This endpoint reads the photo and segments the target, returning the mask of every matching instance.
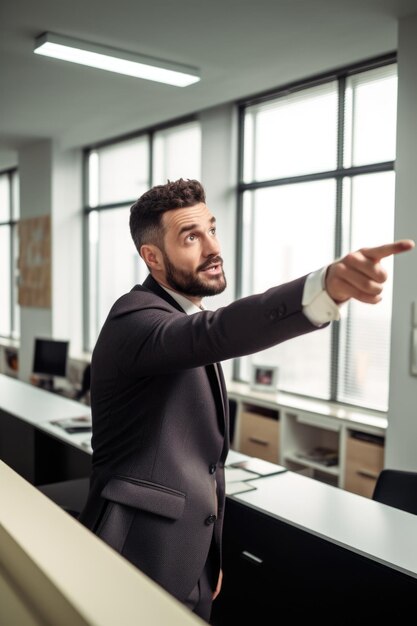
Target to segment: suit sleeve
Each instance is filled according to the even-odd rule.
[[[215,311],[205,311],[189,316],[173,309],[169,304],[152,294],[141,294],[140,308],[128,299],[114,308],[108,318],[95,348],[96,358],[100,358],[100,351],[110,349],[120,370],[129,376],[157,375],[205,365],[258,352],[292,338],[318,329],[302,313],[302,297],[306,276],[294,281],[272,288],[261,294],[245,297]]]

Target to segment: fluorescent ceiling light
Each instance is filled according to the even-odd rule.
[[[184,87],[192,84],[200,80],[199,74],[196,68],[191,67],[137,54],[119,50],[50,33],[45,33],[36,39],[34,51],[35,53],[101,69],[139,78],[165,83],[176,86]]]

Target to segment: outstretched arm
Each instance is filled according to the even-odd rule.
[[[380,261],[384,258],[392,255],[411,250],[415,245],[414,240],[404,239],[392,243],[370,248],[362,248],[355,252],[350,253],[330,265],[327,270],[325,282],[325,287],[328,294],[336,303],[340,304],[352,298],[366,303],[377,304],[382,298],[381,294],[383,285],[387,278],[387,274]]]

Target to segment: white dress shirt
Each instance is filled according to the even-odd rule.
[[[202,308],[199,307],[186,297],[181,294],[163,286],[164,285],[159,285],[164,289],[181,307],[185,312],[189,315],[196,313],[201,312]]]
[[[320,326],[327,322],[340,319],[340,308],[328,294],[325,288],[325,278],[327,266],[308,275],[305,283],[302,300],[303,312],[314,325]]]

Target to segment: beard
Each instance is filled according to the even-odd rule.
[[[222,265],[223,261],[220,256],[213,257],[197,268],[196,272],[187,271],[179,269],[172,263],[164,250],[162,250],[166,273],[166,279],[171,288],[186,296],[197,297],[203,297],[216,295],[222,293],[225,289],[227,285],[226,278],[222,267],[221,274],[210,277],[208,276],[202,277],[198,274],[214,263]]]

